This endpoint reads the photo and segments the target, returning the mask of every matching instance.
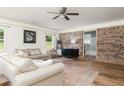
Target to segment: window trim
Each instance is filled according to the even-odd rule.
[[[0,53],[3,52],[7,51],[6,50],[6,38],[7,28],[5,27],[0,26],[0,29],[3,29],[4,31],[3,42],[4,40],[4,48],[2,49],[0,49]]]

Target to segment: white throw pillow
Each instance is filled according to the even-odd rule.
[[[40,49],[32,49],[31,51],[31,55],[37,55],[41,54],[41,53]]]
[[[28,57],[28,54],[26,53],[22,50],[17,50],[14,54],[14,55],[25,58]]]
[[[45,61],[41,60],[42,61],[38,60],[33,60],[33,62],[34,62],[36,66],[41,67],[47,66],[53,64],[53,60],[51,59]]]
[[[28,57],[29,56],[25,53],[14,53],[15,56],[18,56],[24,58]]]
[[[9,56],[4,56],[4,59],[11,63],[13,65],[17,67],[18,67],[21,72],[26,72],[34,70],[38,68],[33,62],[31,59],[27,58],[21,58],[14,55],[7,55]]]
[[[21,71],[22,72],[26,72],[34,70],[38,68],[32,61],[33,60],[26,58],[28,59],[19,60],[18,63],[20,60],[20,63],[18,64],[17,65]]]

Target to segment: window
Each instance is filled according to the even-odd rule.
[[[45,47],[48,49],[52,49],[53,47],[53,36],[51,35],[46,35],[45,39],[46,37]]]
[[[0,27],[0,51],[4,49],[4,29],[1,29]]]

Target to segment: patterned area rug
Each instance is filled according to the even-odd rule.
[[[70,61],[69,63],[66,63],[66,67],[64,73],[64,84],[67,85],[78,85],[80,83],[82,75],[82,71],[81,73],[82,68],[77,66],[73,66],[73,63],[72,65]]]
[[[96,77],[96,75],[99,73],[97,72],[91,69],[93,68],[89,67],[86,63],[86,65],[85,67],[85,63],[82,62],[78,60],[69,59],[63,58],[65,59],[62,59],[60,57],[59,62],[61,62],[65,64],[64,77],[64,85],[67,86],[74,86],[87,85],[91,85],[91,84]]]

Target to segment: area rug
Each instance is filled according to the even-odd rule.
[[[81,81],[82,73],[81,73],[82,68],[79,67],[75,67],[75,66],[73,67],[73,65],[71,65],[71,63],[70,63],[70,66],[67,67],[67,65],[66,66],[65,70],[64,70],[64,85],[78,85],[80,82]],[[67,63],[66,63],[67,64]]]
[[[60,62],[64,63],[65,67],[64,72],[64,85],[67,86],[84,86],[91,85],[93,81],[96,77],[98,73],[98,71],[96,71],[93,69],[92,68],[90,65],[90,63],[82,62],[81,60],[77,60],[65,58],[58,58],[60,59],[55,59],[55,62]]]

